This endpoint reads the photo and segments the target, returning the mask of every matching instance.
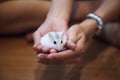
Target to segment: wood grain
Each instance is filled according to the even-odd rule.
[[[6,38],[0,38],[0,80],[120,80],[120,49],[116,48],[115,47],[108,44],[104,43],[100,41],[96,41],[95,39],[94,43],[93,41],[82,57],[82,59],[79,64],[74,64],[65,66],[55,65],[48,65],[38,64],[36,61],[36,56],[34,51],[32,48],[32,44],[27,43],[25,39],[22,37],[10,37]]]

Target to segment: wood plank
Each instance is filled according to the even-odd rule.
[[[32,44],[27,43],[25,39],[22,37],[9,37],[7,38],[0,38],[0,76],[0,80],[120,80],[120,49],[116,48],[115,47],[108,44],[104,43],[100,41],[96,41],[91,43],[91,44],[87,50],[82,57],[83,58],[80,62],[79,64],[74,64],[65,66],[53,65],[48,65],[38,64],[36,61],[35,51],[32,48]]]

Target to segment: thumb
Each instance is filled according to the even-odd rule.
[[[78,25],[75,25],[73,26],[68,30],[68,35],[67,33],[68,37],[68,43],[67,44],[69,48],[74,49],[75,49],[76,45],[79,39],[80,40],[82,36],[82,33],[81,33]]]
[[[41,35],[37,30],[35,33],[34,31],[33,37],[34,43],[33,48],[36,50],[38,50],[40,46],[38,45],[40,45],[40,41]]]
[[[71,49],[75,49],[75,46],[77,45],[75,45],[77,41],[77,34],[71,30],[69,30],[67,34],[68,38],[67,46]]]

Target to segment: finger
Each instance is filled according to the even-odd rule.
[[[42,46],[38,43],[37,43],[33,45],[33,49],[37,51],[38,52],[42,51]]]
[[[68,34],[68,39],[67,46],[72,49],[75,49],[75,44],[77,41],[78,40],[77,35],[76,29],[73,27],[77,27],[76,26],[72,26],[69,30],[67,36]]]
[[[50,61],[49,64],[55,64],[60,65],[73,64],[80,63],[81,59],[82,58],[73,58],[75,59],[65,60],[54,61]]]
[[[66,60],[76,55],[77,55],[74,51],[70,50],[65,50],[67,51],[64,51],[56,53],[49,54],[47,57],[49,60]]]
[[[72,64],[79,63],[81,61],[81,57],[80,56],[82,55],[77,55],[79,56],[72,56],[71,58],[63,59],[49,59],[50,63],[59,65]],[[55,61],[55,62],[54,63],[54,61]]]
[[[73,50],[74,50],[76,46],[75,43],[74,43],[69,40],[67,42],[67,47]]]
[[[42,52],[45,53],[43,52],[47,53],[45,52],[50,52],[50,48],[46,47],[42,47]]]
[[[39,53],[37,56],[37,62],[43,63],[47,63],[48,62],[47,55],[49,54]]]
[[[48,54],[44,54],[42,53],[37,56],[38,57],[37,62],[39,62],[45,64],[53,64],[62,65],[67,64],[78,63],[80,61],[79,56],[77,56],[73,58],[72,59],[73,55],[70,59],[50,59],[46,56],[50,56]],[[56,52],[55,54],[57,54]],[[52,54],[53,54],[53,53],[52,52]]]
[[[39,31],[36,31],[33,35],[34,43],[38,43],[40,39],[42,36]]]
[[[57,61],[53,60],[55,61],[52,60],[48,60],[47,58],[48,54],[41,53],[37,55],[37,62],[44,64],[55,64],[59,65],[63,62]]]
[[[62,64],[68,64],[77,63],[81,61],[81,55],[74,55],[76,56],[72,56],[71,58],[61,60]]]
[[[36,50],[41,50],[42,46],[40,44],[40,40],[41,36],[39,32],[37,30],[33,35],[34,42],[33,49]]]
[[[77,33],[75,31],[77,30],[73,29],[70,28],[67,34],[68,36],[68,40],[71,42],[76,43],[77,39]],[[71,26],[74,27],[76,26]]]
[[[58,52],[54,49],[50,49],[50,53],[56,53]]]
[[[79,52],[83,52],[85,47],[84,48],[85,44],[86,40],[85,41],[85,36],[82,34],[80,34],[81,37],[78,41],[76,46],[77,48],[76,47],[77,50],[75,51]]]

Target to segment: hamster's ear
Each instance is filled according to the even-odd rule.
[[[57,41],[56,34],[55,32],[50,32],[48,33],[49,39],[49,41],[54,45],[58,44],[57,43],[56,39]]]
[[[62,45],[66,44],[67,40],[67,36],[62,32],[60,32],[58,33],[60,38],[62,39],[60,39],[61,41],[60,40],[61,44],[64,44]]]
[[[54,38],[53,39],[54,35],[53,37],[52,33],[49,32],[48,35],[49,39],[53,40]]]
[[[63,35],[63,44],[66,44],[67,42],[67,36],[65,35]]]

